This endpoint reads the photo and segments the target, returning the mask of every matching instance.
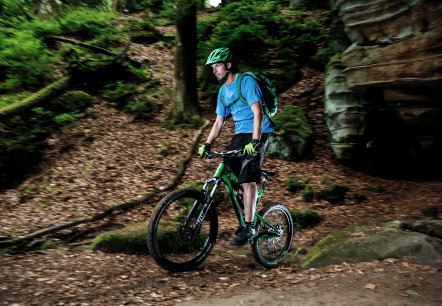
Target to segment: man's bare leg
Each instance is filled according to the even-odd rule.
[[[243,196],[244,208],[245,222],[253,222],[256,204],[257,196],[258,192],[257,191],[257,185],[254,181],[250,183],[244,183],[242,184],[243,188]]]

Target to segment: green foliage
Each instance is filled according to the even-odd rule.
[[[289,178],[285,181],[285,186],[288,191],[292,193],[295,193],[305,188],[308,182],[308,180],[305,180],[305,179],[300,182],[298,178],[291,177],[287,177]]]
[[[302,109],[299,107],[292,105],[288,105],[281,111],[272,119],[276,126],[278,134],[285,136],[291,136],[295,135],[304,140],[306,140],[312,135],[312,131],[307,121],[307,119]]]
[[[53,120],[56,124],[60,126],[64,126],[74,122],[80,117],[80,114],[76,112],[72,112],[70,113],[65,113],[54,116]]]
[[[122,81],[117,81],[112,83],[108,83],[104,88],[102,92],[102,96],[107,99],[114,101],[120,101],[125,99],[134,92],[136,88],[136,84],[126,82]]]
[[[33,32],[24,30],[26,31],[14,31],[14,33],[8,33],[8,35],[1,39],[0,50],[0,92],[7,90],[11,91],[23,88],[31,88],[40,84],[45,78],[58,58],[55,54],[49,51],[44,45],[41,39],[37,38]]]
[[[0,104],[0,109],[6,106],[13,104],[22,100],[31,94],[30,92],[26,92],[24,91],[19,93],[6,95],[1,97]]]
[[[325,189],[323,190],[322,191],[320,196],[324,199],[333,204],[344,202],[346,193],[349,191],[349,187],[335,183],[329,178],[325,177],[321,177],[320,181],[324,186],[325,184]]]
[[[367,188],[372,192],[377,193],[381,193],[385,192],[385,187],[379,184],[374,184],[372,185],[371,185]]]
[[[109,7],[110,7],[111,3],[109,0],[71,0],[67,3],[73,7],[83,7],[98,8],[105,9]]]
[[[302,200],[305,202],[312,202],[314,198],[314,192],[312,187],[308,184],[304,187],[304,188],[301,194]]]
[[[106,11],[95,9],[88,8],[80,8],[73,10],[69,10],[63,15],[58,17],[58,20],[61,25],[64,35],[72,34],[81,35],[82,38],[90,39],[101,34],[106,31],[111,31],[113,27],[112,20],[116,15],[110,11]]]
[[[82,110],[91,105],[92,103],[92,97],[88,94],[83,91],[76,90],[74,91],[69,91],[64,94],[58,99],[55,101],[51,103],[60,105],[60,109],[63,111],[75,111]]]
[[[123,42],[127,34],[123,32],[123,27],[118,26],[115,14],[110,11],[82,7],[75,9],[64,6],[63,10],[55,17],[51,17],[44,20],[36,18],[23,18],[10,16],[7,20],[0,22],[0,59],[0,91],[13,91],[36,87],[48,80],[55,64],[59,62],[61,53],[66,52],[65,44],[60,50],[51,48],[49,37],[53,35],[73,36],[77,39],[98,46],[109,48],[123,48]],[[71,63],[65,58],[68,64]]]
[[[291,211],[290,211],[292,218],[295,224],[300,228],[307,228],[312,227],[322,221],[322,218],[317,212],[309,210],[301,211],[303,210],[293,210]]]
[[[138,99],[134,100],[130,100],[124,107],[123,110],[129,113],[140,114],[147,114],[151,113],[154,107],[153,106],[148,100]]]
[[[54,20],[43,20],[35,18],[24,22],[19,23],[21,24],[16,24],[15,26],[18,31],[32,32],[36,38],[44,40],[47,36],[54,35],[60,35],[62,32],[60,23],[59,23]]]
[[[312,202],[314,198],[314,192],[310,184],[309,183],[309,179],[302,179],[291,177],[289,177],[285,182],[285,186],[288,191],[293,194],[298,192],[301,191],[301,197],[304,202]]]
[[[3,0],[0,21],[0,108],[4,109],[8,106],[26,101],[29,95],[24,89],[31,91],[42,87],[56,75],[67,71],[72,75],[70,79],[82,84],[87,84],[99,92],[103,85],[121,80],[129,90],[124,93],[113,93],[122,109],[137,113],[153,113],[159,95],[146,95],[147,88],[157,86],[159,82],[147,82],[148,71],[146,66],[124,57],[117,58],[92,52],[86,48],[65,43],[54,43],[50,36],[63,36],[104,48],[118,54],[126,47],[132,29],[124,26],[126,17],[117,19],[117,15],[101,6],[102,1],[72,1],[67,5],[61,5],[54,15],[46,15],[42,18],[36,18],[25,12],[31,12],[24,2],[22,7],[15,6],[16,0]],[[53,96],[38,100],[47,101],[42,105],[38,105],[31,110],[30,107],[17,108],[20,112],[15,111],[10,115],[19,114],[0,123],[0,188],[18,183],[24,174],[39,160],[41,153],[46,147],[46,138],[56,129],[71,123],[78,119],[82,111],[92,103],[91,97],[83,92],[73,91],[50,101]],[[153,29],[147,21],[130,25],[141,30]],[[74,7],[85,3],[96,8]],[[59,69],[53,69],[57,63]]]
[[[127,30],[130,36],[130,40],[135,43],[146,44],[150,44],[158,41],[163,38],[162,34],[155,28],[152,22],[144,21],[137,19],[129,19],[128,21]]]
[[[198,38],[198,62],[204,64],[207,57],[211,50],[223,46],[230,47],[234,52],[242,70],[245,71],[250,70],[259,72],[268,76],[276,85],[279,91],[292,83],[297,76],[297,69],[313,55],[317,53],[325,42],[329,21],[329,12],[318,11],[307,15],[300,11],[294,11],[282,9],[280,1],[257,1],[239,0],[230,2],[226,5],[219,8],[218,13],[207,18],[199,19],[197,28]],[[203,89],[207,95],[211,95],[211,73],[208,69],[203,71],[202,79]]]
[[[23,16],[23,12],[29,10],[32,4],[31,1],[27,1],[7,0],[1,0],[0,3],[0,20],[6,20],[11,18],[15,18]]]

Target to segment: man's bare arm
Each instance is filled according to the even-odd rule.
[[[216,119],[214,123],[207,139],[206,143],[212,144],[219,135],[224,125],[224,121],[225,121],[224,117],[217,115]]]
[[[262,132],[262,123],[264,114],[263,112],[262,103],[258,102],[251,105],[251,109],[254,114],[253,136],[252,139],[255,139],[260,140]]]

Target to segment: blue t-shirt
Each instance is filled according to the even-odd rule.
[[[244,133],[253,133],[254,115],[251,109],[251,105],[257,102],[261,102],[264,107],[264,99],[260,88],[256,80],[250,76],[244,76],[240,86],[242,95],[249,104],[244,103],[239,97],[237,90],[238,75],[232,84],[227,85],[224,83],[221,87],[218,93],[216,112],[216,114],[226,118],[231,114],[235,124],[235,134]],[[264,115],[262,127],[262,133],[268,133],[273,132],[273,127],[268,117]],[[223,94],[224,98],[222,99]]]

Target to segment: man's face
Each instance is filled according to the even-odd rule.
[[[213,72],[217,80],[222,80],[226,75],[226,64],[222,63],[216,63],[211,65]],[[227,66],[230,70],[231,63],[227,63]]]

